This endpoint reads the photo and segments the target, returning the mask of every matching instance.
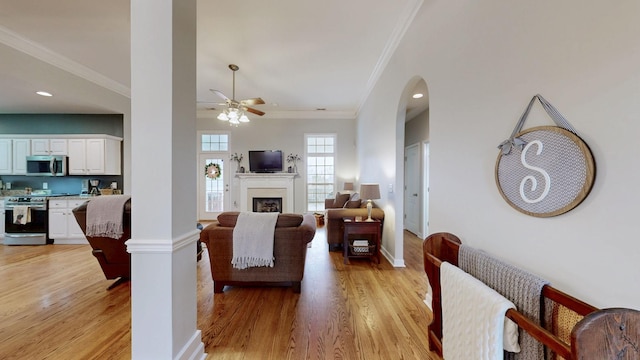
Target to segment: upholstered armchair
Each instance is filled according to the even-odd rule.
[[[72,210],[73,214],[92,248],[92,254],[98,261],[104,274],[107,279],[118,279],[108,288],[110,289],[121,283],[129,280],[131,275],[130,254],[127,252],[125,242],[131,238],[131,199],[125,203],[123,215],[123,228],[124,232],[119,239],[115,239],[107,237],[100,237],[86,236],[86,213],[88,201]]]
[[[362,201],[351,193],[336,193],[335,199],[325,199],[325,219],[327,238],[330,251],[342,250],[344,232],[343,223],[343,218],[352,218],[359,216],[366,220],[368,213],[366,206],[366,201]],[[384,223],[384,211],[373,202],[372,219],[380,220],[383,227]]]

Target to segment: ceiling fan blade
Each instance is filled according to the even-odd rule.
[[[198,101],[195,103],[200,104],[213,104],[219,106],[225,106],[229,104],[225,102],[220,103],[222,102],[206,101]]]
[[[249,107],[245,107],[245,110],[254,114],[261,116],[265,114],[265,112],[255,109]]]
[[[217,90],[211,89],[209,90],[211,91],[217,95],[221,98],[228,102],[232,101],[225,95],[221,92]]]
[[[252,98],[243,100],[240,102],[244,105],[258,105],[265,104],[264,100],[259,97],[255,98]]]

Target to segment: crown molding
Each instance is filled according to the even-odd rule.
[[[357,107],[356,117],[379,79],[394,53],[418,11],[423,4],[423,0],[415,0],[408,3],[399,17],[393,32],[392,32],[382,53],[377,62],[364,90]]]
[[[12,31],[0,25],[0,42],[8,46],[72,74],[129,98],[131,97],[131,92],[130,88],[103,75],[87,67],[57,53]]]

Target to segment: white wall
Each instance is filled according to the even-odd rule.
[[[396,121],[401,96],[409,79],[419,75],[427,81],[430,99],[431,188],[430,199],[430,232],[447,231],[459,235],[463,242],[488,251],[547,278],[558,288],[600,307],[622,306],[640,308],[638,214],[640,171],[636,139],[640,131],[640,3],[633,0],[611,2],[569,0],[565,1],[509,2],[490,0],[461,2],[425,2],[360,113],[357,126],[362,179],[368,181],[401,184],[397,153],[405,134]],[[539,92],[560,110],[592,149],[597,169],[595,185],[586,200],[574,210],[553,218],[536,218],[524,215],[511,208],[500,196],[494,180],[497,145],[508,136],[531,97]],[[387,219],[395,218],[395,212],[401,212],[402,195],[383,194]],[[525,127],[552,124],[537,104]],[[385,245],[393,249],[391,236],[397,233],[391,221],[385,221]]]
[[[230,131],[230,153],[240,152],[244,154],[243,166],[248,170],[248,150],[283,150],[285,158],[284,168],[287,169],[286,156],[291,153],[297,154],[304,158],[304,137],[306,133],[337,133],[338,149],[338,161],[336,170],[338,190],[345,181],[351,181],[355,178],[357,169],[356,165],[355,120],[351,119],[267,119],[254,116],[249,124],[242,124],[238,127],[231,127],[225,122],[212,118],[199,118],[197,124],[198,130]],[[296,164],[301,177],[296,177],[294,185],[295,197],[295,212],[302,213],[306,211],[306,194],[304,186],[305,166],[304,159]],[[231,190],[237,196],[239,192]]]

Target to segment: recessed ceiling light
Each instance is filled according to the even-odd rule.
[[[423,97],[424,95],[421,93],[417,93],[412,96],[414,99],[418,99]]]
[[[47,97],[49,97],[54,96],[50,93],[45,91],[37,91],[36,94]]]

